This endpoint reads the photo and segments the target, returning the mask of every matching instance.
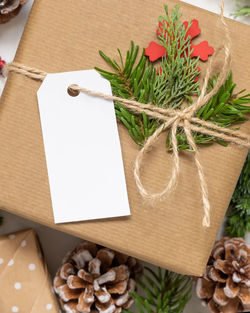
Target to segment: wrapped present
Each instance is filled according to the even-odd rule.
[[[58,304],[51,285],[51,281],[34,231],[31,229],[0,237],[0,273],[1,277],[0,282],[0,288],[1,292],[0,299],[0,311],[4,313],[9,312],[29,313],[56,312],[58,313],[59,309]]]
[[[153,205],[144,201],[138,191],[133,174],[134,161],[140,148],[134,143],[124,126],[119,123],[119,130],[131,213],[128,217],[58,225],[54,224],[49,184],[37,100],[37,91],[40,86],[39,82],[11,72],[1,101],[0,124],[0,143],[1,147],[0,162],[0,206],[13,213],[124,253],[181,273],[196,275],[201,275],[206,264],[217,233],[229,203],[247,153],[246,149],[233,145],[226,147],[217,144],[199,148],[201,160],[206,178],[211,206],[211,225],[207,228],[202,225],[203,213],[199,178],[191,152],[183,152],[180,156],[181,169],[177,187],[170,195]],[[141,47],[146,47],[154,39],[158,16],[163,12],[165,1],[144,1],[140,0],[110,1],[82,1],[75,5],[73,1],[44,0],[35,2],[15,59],[16,62],[38,68],[49,73],[54,73],[94,68],[96,67],[109,69],[98,53],[100,49],[113,58],[118,47],[124,54],[129,46],[130,40],[134,40]],[[142,179],[147,188],[155,192],[162,189],[171,174],[172,162],[171,153],[167,153],[165,142],[167,137],[160,136],[158,142],[144,160]],[[250,27],[228,20],[233,52],[232,71],[239,90],[249,86],[250,78],[249,71],[245,65],[249,62],[248,47]],[[176,3],[180,4],[184,20],[198,19],[202,33],[199,39],[208,41],[213,47],[218,49],[224,37],[223,29],[216,27],[218,16],[180,2],[168,0],[167,4],[171,10]],[[214,74],[221,70],[222,57],[217,56],[214,64],[215,70]],[[249,122],[240,128],[245,132],[249,131]]]

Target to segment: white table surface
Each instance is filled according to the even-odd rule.
[[[34,228],[38,234],[46,257],[49,270],[52,275],[54,274],[59,266],[62,259],[68,250],[73,249],[76,244],[81,240],[74,237],[48,228],[30,221],[21,218],[0,210],[0,216],[4,216],[4,223],[0,228],[0,235],[9,233],[28,228]],[[0,25],[0,55],[5,61],[10,62],[13,60],[20,39],[33,2],[33,0],[29,0],[28,2],[18,16],[6,24]],[[185,0],[184,2],[218,13],[219,9],[220,0]],[[202,307],[195,294],[187,306],[184,313],[202,313],[209,312],[207,308]],[[235,5],[234,1],[226,0],[225,7],[225,16],[232,18],[231,14],[234,10]],[[4,86],[5,80],[0,76],[0,97]],[[244,18],[240,21],[250,24],[250,19]],[[248,241],[250,241],[250,236],[248,233]]]

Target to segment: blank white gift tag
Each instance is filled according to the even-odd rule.
[[[130,214],[121,150],[113,102],[81,93],[75,97],[71,97],[66,90],[73,83],[91,90],[112,95],[110,83],[93,70],[80,71],[47,75],[38,92],[38,99],[43,137],[47,164],[54,218],[57,223],[125,216]]]

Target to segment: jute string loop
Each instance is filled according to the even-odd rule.
[[[210,204],[208,194],[208,190],[202,165],[201,165],[199,153],[192,132],[196,132],[215,137],[222,140],[248,148],[250,148],[250,136],[242,132],[222,127],[195,117],[196,112],[212,98],[216,94],[227,78],[230,70],[231,60],[231,42],[229,32],[223,15],[224,5],[224,0],[222,0],[220,20],[224,29],[225,35],[225,43],[223,47],[225,55],[224,62],[220,75],[214,88],[207,94],[207,88],[212,69],[213,60],[216,56],[216,53],[209,63],[204,80],[200,95],[197,100],[190,106],[181,111],[168,108],[160,108],[154,105],[141,103],[134,100],[125,99],[115,96],[108,95],[90,90],[76,85],[69,86],[73,91],[82,92],[89,95],[103,98],[107,100],[118,101],[125,107],[136,114],[144,113],[148,116],[158,120],[161,124],[156,130],[153,135],[148,138],[136,158],[134,170],[134,175],[137,186],[140,193],[144,199],[151,200],[160,199],[174,189],[177,183],[180,170],[180,164],[177,137],[176,137],[178,128],[183,128],[187,138],[188,143],[194,152],[194,159],[198,173],[203,203],[204,215],[202,224],[205,228],[210,226]],[[161,192],[157,193],[152,193],[145,188],[141,179],[141,173],[142,163],[146,154],[156,142],[161,133],[168,129],[170,130],[173,161],[172,173],[169,182]],[[46,72],[14,62],[4,66],[3,72],[6,76],[10,72],[20,74],[38,81],[43,81],[47,74]]]

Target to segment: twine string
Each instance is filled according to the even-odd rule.
[[[139,114],[143,112],[150,117],[157,119],[163,122],[169,121],[169,117],[178,116],[181,118],[181,122],[179,123],[179,127],[183,127],[184,111],[176,110],[169,108],[163,108],[157,107],[151,104],[140,103],[136,101],[108,95],[90,90],[76,85],[71,85],[70,87],[72,90],[103,98],[107,100],[116,101],[120,101],[127,108],[133,112]],[[213,136],[217,138],[243,146],[249,148],[249,142],[250,140],[248,135],[240,131],[222,127],[207,121],[194,117],[190,117],[189,119],[191,123],[191,129],[194,131],[198,131],[203,134]],[[20,74],[29,78],[39,81],[43,81],[48,73],[34,68],[31,69],[36,71],[39,74],[29,73],[29,67],[22,64],[15,62],[11,62],[13,63],[6,64],[3,69],[3,74],[7,77],[8,73],[13,73]]]
[[[161,108],[151,104],[140,103],[134,100],[126,99],[93,91],[77,85],[71,85],[70,89],[76,92],[82,92],[89,95],[102,98],[107,100],[118,101],[125,107],[136,114],[144,113],[150,117],[158,120],[161,124],[156,130],[145,142],[143,147],[138,153],[135,161],[134,176],[139,192],[144,199],[151,200],[161,199],[172,191],[176,187],[180,170],[180,163],[177,136],[177,132],[179,128],[183,128],[189,145],[194,152],[194,159],[198,174],[200,183],[204,213],[202,224],[205,228],[210,226],[210,204],[208,194],[208,190],[202,165],[200,161],[200,155],[195,142],[192,132],[196,132],[215,137],[222,140],[248,148],[250,148],[250,136],[240,131],[222,127],[195,117],[196,112],[211,99],[216,94],[227,78],[230,70],[231,60],[231,41],[228,28],[223,15],[224,5],[224,0],[221,0],[221,9],[220,20],[224,29],[225,37],[224,51],[225,55],[222,70],[213,89],[207,94],[207,88],[212,69],[213,60],[217,53],[210,60],[206,73],[200,95],[197,100],[190,106],[181,111],[168,108]],[[169,181],[162,191],[156,193],[152,193],[145,188],[142,182],[141,175],[142,163],[147,153],[154,145],[161,134],[169,128],[171,134],[172,158],[173,164],[171,177]],[[13,72],[42,82],[48,74],[45,72],[19,63],[13,62],[4,66],[3,73],[6,77],[9,72]]]

